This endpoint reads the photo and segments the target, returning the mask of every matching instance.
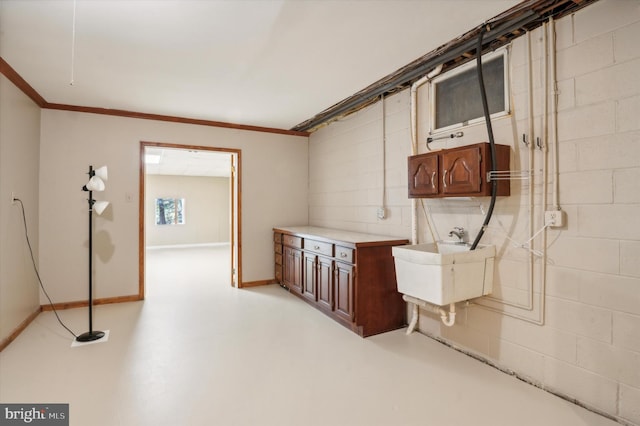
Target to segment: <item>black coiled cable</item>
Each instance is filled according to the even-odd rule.
[[[482,67],[482,62],[481,58],[482,54],[482,45],[485,28],[483,25],[478,36],[477,51],[477,73],[481,95],[484,115],[486,124],[490,146],[491,162],[491,172],[494,172],[497,164],[495,144],[486,92],[483,76]],[[490,221],[495,205],[497,194],[497,184],[495,181],[492,185],[491,198],[490,205],[481,228],[471,246],[470,250],[475,250],[484,233],[484,232]]]

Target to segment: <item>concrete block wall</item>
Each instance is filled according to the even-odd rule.
[[[384,100],[385,130],[383,139],[382,106],[379,102],[353,115],[332,123],[311,135],[309,147],[309,222],[314,225],[386,235],[407,235],[410,231],[410,212],[407,208],[406,169],[406,160],[412,151],[408,141],[410,137],[408,109],[409,96],[406,91]],[[377,218],[377,207],[386,207],[386,219]]]
[[[496,244],[498,252],[493,295],[460,305],[457,324],[449,329],[428,312],[421,312],[419,330],[484,358],[544,388],[567,397],[626,424],[640,424],[640,218],[640,47],[640,3],[635,0],[602,0],[556,22],[557,39],[559,204],[566,213],[567,224],[564,228],[547,230],[546,262],[512,243],[528,240],[529,228],[541,229],[543,216],[541,179],[511,182],[512,195],[500,199],[483,242]],[[411,234],[411,205],[407,195],[406,157],[410,154],[409,92],[404,91],[385,99],[385,144],[382,133],[382,106],[380,102],[311,134],[309,148],[310,224],[407,237]],[[542,137],[544,34],[541,28],[515,40],[510,47],[512,115],[493,121],[496,142],[512,146],[512,170],[525,170],[532,154],[536,173],[542,163],[542,153],[529,151],[519,140],[528,132],[528,75],[532,72],[534,133]],[[488,199],[426,200],[419,207],[419,240],[445,239],[452,226],[465,226],[472,238],[480,227]],[[435,149],[487,141],[485,125],[464,127],[465,137],[432,144]],[[426,152],[424,144],[429,126],[428,86],[419,89],[419,152]],[[389,217],[377,219],[376,210],[383,202]],[[429,217],[435,235],[430,233],[424,217]],[[544,241],[539,237],[533,241],[539,251]],[[527,53],[528,37],[531,44],[531,65]],[[534,205],[529,207],[529,193],[533,194]],[[551,202],[551,185],[546,189]]]

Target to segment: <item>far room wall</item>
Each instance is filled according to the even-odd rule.
[[[109,167],[109,178],[104,192],[94,194],[96,198],[112,202],[106,211],[94,220],[94,282],[96,299],[138,294],[139,283],[138,242],[139,218],[140,141],[236,149],[241,150],[241,222],[242,282],[266,281],[274,278],[273,262],[272,227],[284,224],[307,223],[307,137],[233,129],[65,111],[43,110],[41,125],[40,204],[63,206],[40,214],[40,263],[42,276],[48,280],[48,290],[55,303],[86,300],[86,269],[87,241],[86,194],[81,191],[89,165]]]
[[[228,243],[230,239],[230,188],[229,178],[224,177],[155,175],[145,176],[146,216],[145,220],[146,228],[146,246],[155,246],[218,243]],[[155,210],[157,198],[180,198],[185,200],[185,223],[181,225],[160,225],[156,224]]]

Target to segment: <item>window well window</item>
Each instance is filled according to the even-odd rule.
[[[431,84],[430,96],[431,124],[431,133],[447,130],[483,121],[484,114],[476,67],[477,63],[474,59],[469,63],[435,78]],[[506,48],[498,51],[483,55],[483,75],[489,108],[491,116],[495,117],[508,114],[510,109],[508,87],[508,57]]]

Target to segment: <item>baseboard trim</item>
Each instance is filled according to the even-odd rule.
[[[239,288],[246,288],[262,286],[268,285],[277,283],[275,279],[271,279],[269,280],[263,280],[247,282],[242,282],[239,286]]]
[[[139,301],[145,299],[137,294],[136,295],[122,296],[106,298],[97,299],[93,301],[93,306],[101,305],[117,303],[121,303]],[[79,301],[67,302],[53,304],[53,307],[57,310],[63,310],[83,307],[87,307],[89,304],[88,300]],[[46,304],[41,307],[42,311],[52,311],[52,305]]]
[[[189,248],[196,248],[217,247],[230,246],[230,242],[214,242],[212,243],[202,243],[184,244],[162,245],[152,245],[146,246],[146,250],[168,249]]]
[[[14,340],[25,330],[30,323],[34,321],[37,316],[42,312],[42,307],[40,306],[32,313],[21,323],[14,330],[9,336],[0,341],[0,353]]]

